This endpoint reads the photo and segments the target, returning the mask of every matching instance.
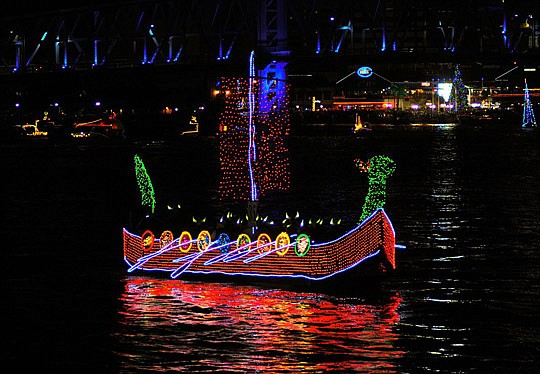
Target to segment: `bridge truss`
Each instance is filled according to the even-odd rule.
[[[432,1],[392,0],[331,0],[301,0],[295,1],[273,0],[140,0],[99,3],[95,5],[49,9],[4,14],[0,27],[0,71],[7,73],[22,71],[30,72],[124,67],[149,65],[223,63],[246,60],[251,49],[269,57],[290,56],[281,58],[328,56],[378,56],[428,58],[436,59],[443,55],[481,56],[496,55],[510,56],[537,53],[540,47],[538,24],[540,6],[510,0],[456,1],[440,0],[434,6]]]

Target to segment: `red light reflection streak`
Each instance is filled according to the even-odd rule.
[[[396,361],[405,354],[393,345],[398,336],[393,327],[399,320],[398,308],[402,300],[398,295],[391,296],[385,302],[376,304],[350,303],[346,300],[321,294],[257,288],[248,286],[213,283],[192,283],[181,280],[136,278],[127,278],[122,301],[124,305],[121,323],[127,326],[167,328],[187,324],[223,327],[238,331],[239,336],[247,336],[249,347],[245,359],[251,370],[260,370],[264,372],[284,370],[322,371],[333,370],[367,370],[371,372],[394,370]],[[219,368],[224,366],[223,357],[219,360],[208,357],[205,364]],[[269,357],[260,353],[270,350],[286,352],[278,357]],[[205,312],[203,316],[196,316],[197,312],[189,313],[194,307]],[[290,358],[299,355],[307,355],[303,362]],[[235,363],[228,362],[226,368],[235,368]],[[341,357],[337,360],[325,357],[326,353],[333,357]],[[236,367],[241,370],[242,365],[236,362]],[[312,363],[308,359],[316,355]]]

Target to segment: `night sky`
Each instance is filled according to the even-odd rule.
[[[63,9],[70,9],[88,6],[98,6],[104,4],[112,4],[116,3],[120,4],[125,3],[132,3],[135,1],[116,1],[96,0],[92,1],[84,0],[73,0],[69,1],[65,0],[50,0],[46,1],[11,1],[6,4],[2,4],[2,16],[7,16],[9,17],[26,15],[38,13],[55,11]]]
[[[105,4],[110,5],[116,4],[158,2],[154,0],[119,0],[115,1],[99,0],[88,1],[88,0],[51,0],[47,1],[12,1],[2,4],[2,16],[10,16],[35,13],[52,11],[64,9],[70,9],[89,6],[94,7]],[[492,9],[500,7],[504,1],[500,0],[472,0],[472,5],[470,0],[436,1],[409,1],[411,7],[417,6],[424,7],[428,4],[430,9],[449,9],[464,6],[470,6],[487,9]],[[505,6],[512,10],[535,13],[540,10],[540,1],[536,0],[531,1],[513,0],[504,0]],[[323,0],[316,1],[302,1],[306,4],[316,3],[320,5],[326,2],[335,6],[341,3],[348,4],[350,0]],[[376,5],[376,1],[371,2]]]

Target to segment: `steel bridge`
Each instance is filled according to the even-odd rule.
[[[98,2],[94,5],[28,10],[3,13],[0,24],[0,72],[10,74],[16,72],[40,72],[130,67],[150,65],[185,65],[218,64],[224,66],[246,60],[252,49],[269,61],[277,58],[289,61],[307,61],[327,58],[344,60],[358,58],[391,61],[412,59],[434,61],[462,58],[480,60],[512,59],[538,55],[540,48],[539,31],[540,5],[510,0],[448,1],[400,0],[296,0],[141,0],[137,1]]]

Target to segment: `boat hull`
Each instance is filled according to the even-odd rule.
[[[253,249],[237,249],[235,243],[231,243],[226,254],[217,249],[207,249],[200,252],[195,244],[186,252],[177,246],[161,247],[160,239],[154,239],[151,245],[143,246],[143,238],[124,229],[123,233],[124,251],[124,258],[129,267],[129,271],[169,273],[171,277],[191,278],[216,277],[235,277],[258,279],[285,279],[315,282],[354,276],[370,275],[395,269],[395,234],[391,223],[384,210],[379,209],[363,222],[342,236],[330,242],[311,245],[308,251],[300,254],[293,248],[289,248],[284,254],[274,250],[261,253]]]

